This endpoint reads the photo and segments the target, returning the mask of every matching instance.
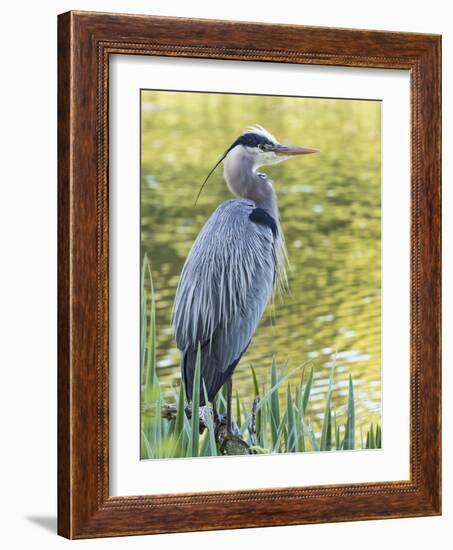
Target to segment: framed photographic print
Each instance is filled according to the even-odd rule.
[[[440,241],[440,37],[432,35],[78,12],[59,15],[59,365],[58,528],[61,536],[77,538],[432,515],[441,514]]]

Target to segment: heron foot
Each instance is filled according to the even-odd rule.
[[[241,437],[230,432],[227,432],[224,436],[220,449],[223,454],[232,455],[243,455],[250,454],[249,446]]]

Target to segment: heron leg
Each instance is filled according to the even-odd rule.
[[[215,397],[211,402],[213,416],[214,424],[217,424],[219,419],[219,414],[216,407],[215,402]]]
[[[231,376],[227,383],[227,434],[231,434],[232,432],[232,378]]]

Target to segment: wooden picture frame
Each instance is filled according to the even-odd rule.
[[[441,514],[441,332],[440,328],[441,280],[441,120],[441,38],[436,35],[325,28],[80,12],[70,12],[58,16],[58,257],[58,533],[69,538],[78,538],[283,525],[436,515]],[[115,497],[109,496],[109,403],[108,398],[109,376],[109,295],[108,114],[109,58],[110,54],[207,58],[410,70],[411,120],[411,249],[410,301],[411,305],[410,364],[410,481],[368,483],[152,496]]]

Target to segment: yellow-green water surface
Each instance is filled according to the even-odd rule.
[[[261,382],[266,382],[273,354],[281,367],[287,361],[291,370],[307,360],[315,369],[315,380],[310,408],[313,415],[321,415],[330,370],[336,357],[336,381],[333,402],[340,422],[345,420],[348,373],[353,375],[356,406],[356,426],[367,430],[370,422],[380,422],[381,408],[381,147],[381,103],[375,101],[142,91],[142,135],[141,224],[142,254],[147,253],[151,263],[157,309],[158,374],[166,394],[172,396],[171,386],[180,379],[179,358],[171,326],[171,311],[178,279],[185,259],[196,236],[217,205],[231,197],[223,180],[221,165],[211,177],[195,209],[192,205],[201,184],[209,171],[224,151],[247,126],[258,124],[266,128],[282,143],[321,148],[320,154],[295,158],[281,164],[260,169],[272,178],[277,193],[282,227],[286,238],[289,260],[289,292],[269,305],[249,348],[235,371],[233,383],[241,398],[251,400],[253,390],[249,366],[253,365]]]

